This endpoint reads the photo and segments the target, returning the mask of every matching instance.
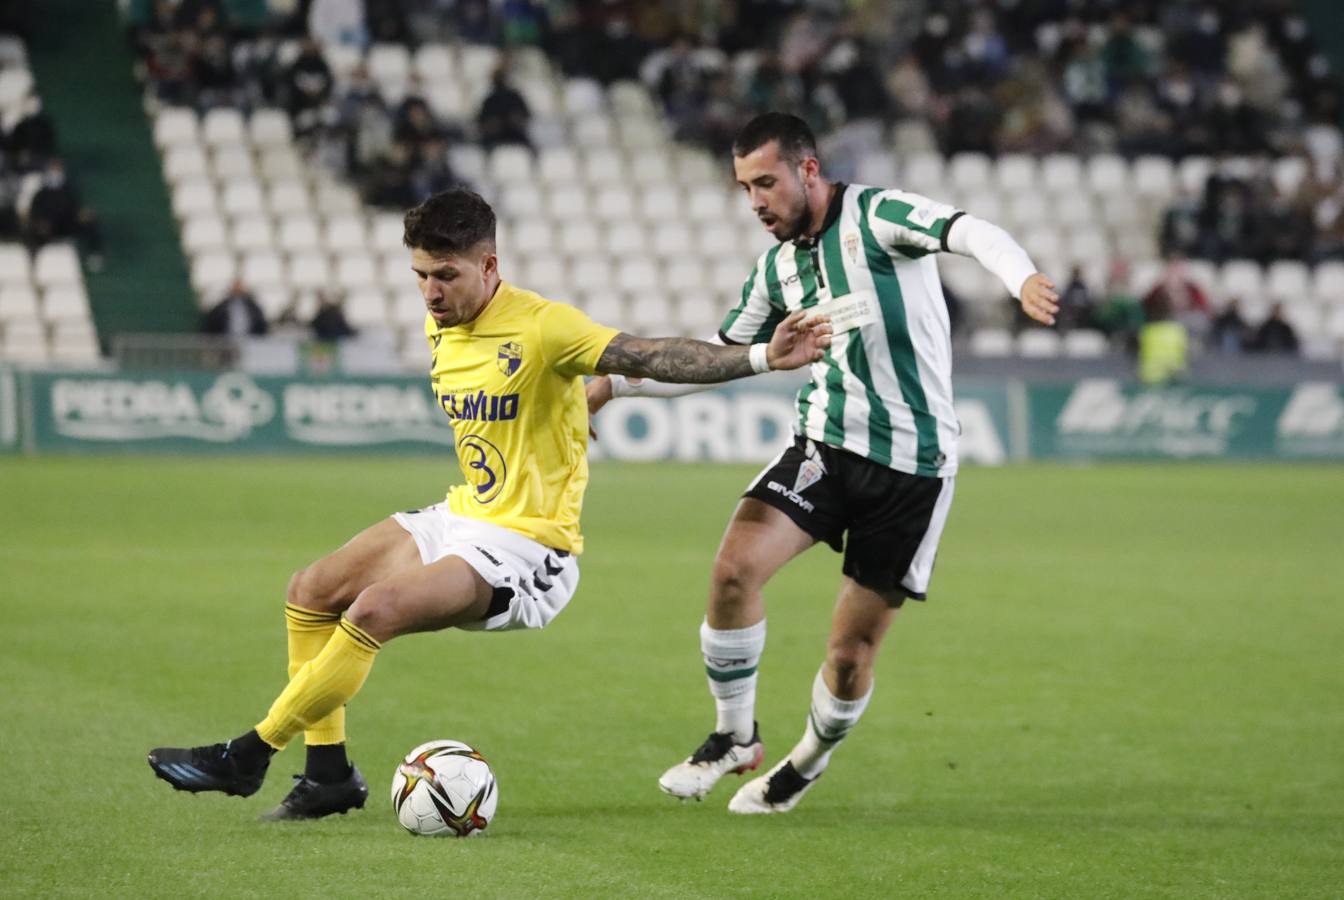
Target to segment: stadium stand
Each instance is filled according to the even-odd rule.
[[[0,360],[31,364],[87,365],[98,361],[99,351],[80,259],[72,240],[87,237],[90,263],[100,264],[96,219],[66,182],[58,152],[55,129],[38,98],[24,43],[15,36],[0,35],[0,118],[6,137],[0,171],[6,209],[0,211]]]
[[[498,209],[504,273],[616,325],[697,335],[710,333],[768,239],[731,185],[723,142],[744,115],[765,106],[793,109],[824,128],[823,154],[834,176],[900,186],[955,203],[1012,230],[1077,303],[1059,338],[1036,335],[1013,315],[999,284],[971,261],[940,256],[944,280],[971,332],[971,353],[1090,358],[1127,345],[1146,299],[1178,282],[1168,258],[1188,257],[1179,274],[1208,300],[1182,318],[1201,339],[1234,299],[1249,335],[1279,302],[1309,357],[1335,358],[1344,342],[1344,221],[1338,82],[1291,6],[1254,1],[1231,13],[1193,4],[1025,4],[998,16],[991,7],[958,0],[936,6],[871,4],[839,16],[821,4],[728,3],[712,21],[701,11],[628,22],[639,39],[622,37],[620,5],[576,4],[581,15],[548,23],[536,4],[507,5],[464,31],[443,15],[398,15],[381,6],[357,28],[333,30],[318,4],[284,30],[233,27],[214,4],[190,4],[190,19],[174,19],[171,3],[144,12],[135,32],[153,127],[199,306],[206,308],[241,276],[272,320],[291,319],[313,306],[317,289],[338,287],[358,329],[391,332],[409,364],[420,365],[423,345],[413,286],[404,275],[398,211],[433,190],[462,181],[481,191]],[[512,110],[523,117],[522,135],[483,143],[485,108]]]

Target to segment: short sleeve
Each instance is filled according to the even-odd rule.
[[[869,222],[875,237],[884,248],[911,258],[917,258],[933,252],[947,251],[947,231],[952,222],[961,214],[956,207],[913,193],[897,190],[884,190],[874,196],[868,211]]]
[[[772,248],[756,265],[744,283],[739,303],[726,315],[719,329],[719,336],[725,344],[750,344],[768,341],[778,325],[787,315],[782,299],[782,293],[778,280],[774,275],[774,259],[779,248]]]
[[[539,328],[544,359],[551,368],[565,376],[591,375],[597,372],[597,363],[611,340],[621,332],[617,329],[595,323],[580,310],[565,304],[548,302],[539,315]]]

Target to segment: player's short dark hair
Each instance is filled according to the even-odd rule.
[[[734,156],[743,157],[772,141],[778,142],[780,156],[792,165],[797,165],[805,158],[818,156],[815,136],[805,121],[794,115],[778,112],[768,112],[754,117],[740,129],[734,139],[732,149]]]
[[[409,249],[418,249],[437,254],[462,254],[483,241],[494,243],[496,232],[496,217],[490,205],[475,192],[461,188],[454,188],[431,196],[405,214],[403,242]]]

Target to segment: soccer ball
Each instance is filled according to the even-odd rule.
[[[482,832],[494,816],[498,800],[497,784],[493,771],[483,756],[467,744],[450,740],[437,740],[422,744],[411,751],[398,766],[391,785],[392,805],[402,826],[416,835],[443,835],[465,837]]]

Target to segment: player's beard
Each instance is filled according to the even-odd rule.
[[[784,215],[780,216],[778,220],[782,226],[773,232],[775,238],[781,243],[793,240],[802,236],[810,220],[810,211],[808,207],[806,194],[800,194],[796,204]]]

